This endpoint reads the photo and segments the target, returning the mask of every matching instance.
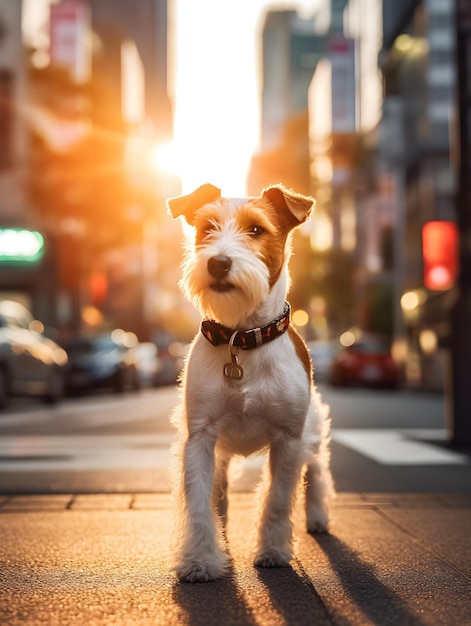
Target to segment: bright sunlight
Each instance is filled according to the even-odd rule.
[[[250,158],[256,149],[258,140],[257,67],[259,55],[256,45],[256,32],[262,8],[266,1],[244,0],[238,3],[227,4],[216,0],[197,2],[190,0],[178,0],[175,17],[178,28],[176,41],[175,128],[172,160],[178,164],[184,193],[189,192],[205,182],[210,182],[222,188],[224,194],[243,195],[246,191],[246,179]]]
[[[176,0],[173,18],[176,29],[175,56],[175,128],[172,161],[179,166],[177,173],[181,176],[183,193],[187,193],[207,181],[221,188],[224,194],[238,196],[246,194],[246,180],[251,157],[257,148],[259,140],[259,96],[261,92],[261,38],[265,12],[270,9],[297,9],[311,16],[317,0],[278,1],[268,0],[241,0],[236,3],[228,3],[217,0]]]

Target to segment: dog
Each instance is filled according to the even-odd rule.
[[[314,533],[328,531],[330,504],[335,493],[330,467],[329,433],[330,427],[329,407],[323,402],[313,382],[311,358],[303,341],[290,322],[290,307],[286,300],[289,284],[288,264],[293,230],[307,220],[316,201],[278,184],[264,189],[259,197],[223,198],[218,188],[208,183],[192,193],[167,200],[167,208],[174,218],[181,216],[193,227],[194,235],[182,264],[181,289],[202,315],[201,330],[192,342],[180,382],[181,401],[172,418],[180,433],[178,448],[177,515],[179,522],[175,569],[178,579],[187,582],[205,582],[223,577],[231,566],[225,540],[228,504],[228,465],[233,455],[247,456],[268,449],[268,457],[260,488],[264,503],[259,526],[254,565],[262,568],[288,566],[293,554],[293,532],[291,516],[298,483],[304,488],[307,530]]]

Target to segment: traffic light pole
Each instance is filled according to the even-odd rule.
[[[460,156],[457,204],[457,222],[459,233],[459,255],[460,269],[456,290],[456,299],[450,313],[450,378],[448,391],[449,409],[449,425],[452,442],[458,445],[471,445],[471,187],[470,183],[471,179],[471,0],[456,0],[456,48],[458,75],[459,135],[459,148]]]

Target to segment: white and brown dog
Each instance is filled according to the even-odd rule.
[[[290,323],[290,308],[286,300],[289,283],[290,232],[307,219],[315,201],[278,185],[267,188],[256,198],[221,198],[219,189],[207,183],[191,194],[168,200],[168,208],[174,217],[182,215],[194,229],[194,238],[183,265],[182,289],[204,318],[201,328],[192,345],[182,378],[182,402],[174,416],[181,434],[178,500],[180,525],[176,571],[180,580],[191,582],[215,580],[225,575],[230,562],[224,544],[224,527],[227,515],[227,468],[232,455],[248,455],[269,448],[269,456],[262,485],[264,502],[259,529],[255,565],[261,567],[287,566],[293,556],[291,512],[302,467],[307,466],[303,481],[308,532],[327,531],[329,507],[334,491],[330,470],[328,407],[323,403],[313,383],[311,361],[304,343]]]

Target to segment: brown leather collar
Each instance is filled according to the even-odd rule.
[[[201,324],[201,331],[205,338],[216,347],[222,344],[228,344],[233,334],[237,333],[233,340],[233,345],[239,347],[244,350],[250,350],[270,342],[283,334],[287,329],[290,323],[290,306],[288,302],[285,302],[285,306],[282,314],[277,318],[265,326],[246,330],[241,329],[239,330],[231,329],[213,320],[203,320]]]

